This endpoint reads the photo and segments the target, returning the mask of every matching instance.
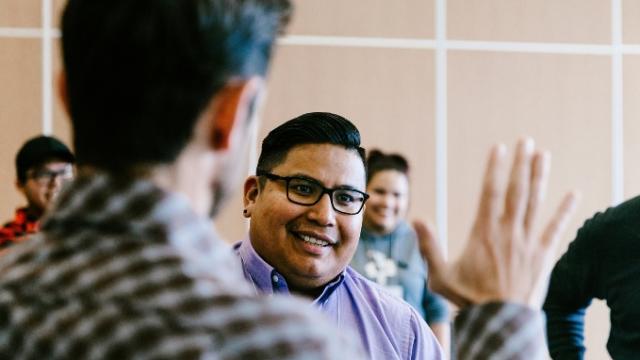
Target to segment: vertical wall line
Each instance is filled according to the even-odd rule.
[[[614,205],[620,203],[624,198],[624,130],[623,85],[622,22],[622,0],[612,0],[611,20],[612,24],[612,56],[611,60],[612,94],[611,103],[612,113],[611,117],[612,125],[612,170],[611,177],[612,185],[611,200]]]
[[[53,129],[52,122],[53,102],[52,85],[53,81],[52,46],[52,0],[42,0],[42,132],[45,134],[51,134]]]
[[[435,118],[436,190],[436,223],[439,237],[445,256],[448,252],[448,188],[447,184],[448,174],[447,160],[448,156],[447,151],[448,141],[447,136],[447,59],[446,36],[446,0],[436,0],[435,19],[435,33],[436,37],[435,54],[435,80],[436,78],[435,91],[436,95],[435,104]]]
[[[258,140],[259,132],[263,124],[262,119],[264,115],[264,111],[267,98],[267,91],[263,90],[258,96],[253,107],[253,113],[249,115],[252,117],[249,121],[250,129],[248,147],[249,145],[248,154],[248,160],[246,176],[250,176],[255,175],[259,154],[258,149],[260,138]],[[249,229],[250,223],[249,218],[244,218],[244,223],[247,233]]]

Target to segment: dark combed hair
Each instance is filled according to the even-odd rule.
[[[367,160],[367,185],[376,173],[387,170],[394,170],[409,176],[409,164],[405,157],[399,154],[391,153],[393,154],[388,154],[376,149],[372,149],[369,153]]]
[[[288,0],[69,0],[63,15],[62,26],[62,44],[71,117],[74,131],[74,144],[79,164],[88,164],[108,170],[126,169],[140,165],[154,165],[173,161],[191,138],[196,119],[215,94],[229,81],[266,73],[275,39],[290,18],[291,6]]]
[[[269,132],[263,141],[261,152],[257,165],[257,172],[264,171],[268,172],[283,161],[291,149],[299,145],[312,144],[331,144],[341,146],[346,149],[356,151],[365,166],[365,150],[360,146],[361,140],[360,134],[356,126],[344,117],[329,112],[312,112],[301,115],[282,124]]]

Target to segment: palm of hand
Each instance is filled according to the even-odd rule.
[[[534,224],[544,196],[548,173],[549,155],[543,152],[533,153],[533,143],[529,140],[519,142],[506,192],[500,184],[499,175],[504,163],[504,148],[495,146],[490,155],[477,214],[470,236],[459,258],[449,265],[444,261],[432,227],[419,222],[414,223],[420,244],[420,250],[429,265],[430,285],[434,291],[438,292],[460,307],[492,301],[511,301],[540,307],[552,261],[553,250],[576,204],[576,195],[571,193],[566,196],[541,235],[537,235]]]

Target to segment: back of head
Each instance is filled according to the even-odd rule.
[[[189,141],[198,116],[216,93],[228,82],[266,73],[274,41],[290,14],[289,0],[69,0],[62,20],[62,40],[69,108],[74,130],[74,143],[79,164],[87,164],[107,170],[116,170],[143,165],[153,165],[172,162]]]
[[[257,166],[257,172],[262,171],[268,172],[283,161],[290,150],[296,146],[308,144],[331,144],[344,147],[346,149],[356,151],[361,158],[364,167],[365,151],[360,145],[360,133],[354,124],[342,116],[326,112],[312,112],[301,115],[282,124],[269,132],[263,141],[260,155]]]
[[[74,163],[75,157],[66,145],[54,137],[41,135],[31,138],[24,143],[16,155],[15,162],[17,179],[20,184],[24,184],[27,179],[27,174],[28,170],[42,165],[49,161],[58,160],[63,162]]]
[[[372,149],[369,153],[367,160],[367,185],[376,173],[387,170],[394,170],[408,176],[409,172],[409,166],[408,162],[404,156],[397,154],[388,154],[376,149]]]

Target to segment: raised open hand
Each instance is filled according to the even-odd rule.
[[[492,301],[504,301],[521,303],[540,308],[553,260],[554,250],[577,203],[577,196],[573,193],[566,194],[556,212],[542,232],[537,231],[535,223],[543,201],[549,170],[550,155],[546,152],[535,151],[533,140],[525,139],[518,143],[507,188],[500,184],[499,177],[505,165],[505,147],[501,145],[492,147],[487,165],[477,214],[468,240],[459,258],[450,263],[445,262],[435,235],[435,228],[418,221],[414,222],[422,255],[428,263],[431,289],[441,294],[460,307]]]

